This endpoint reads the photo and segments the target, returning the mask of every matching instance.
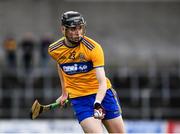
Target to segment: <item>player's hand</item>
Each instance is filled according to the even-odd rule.
[[[105,115],[105,110],[101,104],[97,102],[94,104],[94,118],[97,119],[103,119]]]
[[[65,106],[66,103],[64,102],[68,99],[68,95],[67,94],[63,94],[55,101],[58,102],[59,102],[61,106]]]

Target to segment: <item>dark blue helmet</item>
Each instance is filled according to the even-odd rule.
[[[83,17],[79,12],[72,11],[68,11],[64,13],[63,13],[61,18],[61,22],[63,26],[68,27],[74,27],[78,25],[85,25],[86,23]]]

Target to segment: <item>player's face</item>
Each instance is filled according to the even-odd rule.
[[[84,32],[84,27],[85,26],[79,25],[75,27],[66,27],[64,33],[65,31],[66,38],[70,41],[76,43],[78,43],[79,42],[81,37],[82,37],[84,33],[83,30]]]

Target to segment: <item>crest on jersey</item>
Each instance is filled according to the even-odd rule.
[[[79,58],[81,62],[86,61],[88,60],[85,59],[85,55],[82,53],[80,53],[79,56]]]

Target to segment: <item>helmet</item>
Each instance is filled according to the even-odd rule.
[[[68,11],[64,13],[63,13],[61,18],[61,22],[63,26],[68,27],[74,27],[78,25],[85,25],[86,23],[84,19],[80,13],[78,12],[72,11]]]

